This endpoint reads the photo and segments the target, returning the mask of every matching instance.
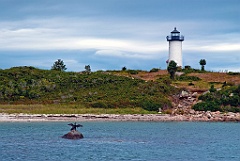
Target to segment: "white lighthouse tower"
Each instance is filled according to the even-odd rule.
[[[170,33],[172,34],[166,37],[169,42],[169,58],[167,62],[169,64],[172,60],[176,62],[177,64],[177,66],[182,67],[182,41],[184,41],[184,36],[180,35],[180,33],[176,28],[176,26],[173,31]]]

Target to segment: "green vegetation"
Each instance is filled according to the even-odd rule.
[[[188,76],[184,74],[185,75],[181,75],[181,76],[176,78],[176,80],[181,81],[198,81],[202,80],[198,77],[194,76]]]
[[[85,73],[90,74],[91,74],[91,70],[90,65],[86,65],[85,68]]]
[[[23,105],[21,104],[32,106],[30,107],[35,109],[28,112],[36,113],[39,104],[46,106],[55,106],[65,105],[60,107],[58,112],[55,107],[55,113],[67,113],[63,109],[70,109],[74,106],[73,111],[77,113],[81,113],[81,110],[89,111],[95,109],[103,109],[104,111],[114,109],[116,110],[121,109],[125,109],[128,111],[133,111],[140,108],[142,112],[147,110],[153,112],[158,111],[159,108],[166,109],[171,107],[171,103],[167,97],[176,89],[166,84],[165,82],[160,80],[156,81],[146,81],[139,79],[133,79],[132,77],[116,75],[112,72],[102,72],[104,71],[92,72],[91,74],[71,72],[64,72],[56,70],[44,70],[24,66],[26,67],[15,67],[4,70],[0,70],[0,102],[2,106],[15,105]],[[138,73],[138,71],[131,70],[131,73]],[[73,113],[71,109],[69,113]],[[2,112],[5,111],[1,108]],[[130,72],[128,70],[124,72]]]
[[[223,87],[223,89],[218,91],[218,90],[215,89],[213,85],[212,85],[209,91],[211,91],[210,92],[200,96],[199,99],[200,100],[204,101],[197,104],[193,106],[193,109],[201,111],[212,111],[231,112],[240,112],[240,84],[239,86]]]
[[[240,73],[238,72],[228,72],[228,75],[240,75]]]
[[[170,78],[173,79],[174,79],[175,74],[177,70],[177,63],[176,62],[172,60],[172,62],[171,60],[167,68],[167,69],[170,75]]]
[[[122,67],[122,71],[126,71],[128,69],[125,67],[126,66]]]
[[[0,112],[13,113],[55,113],[59,114],[80,113],[92,113],[99,114],[103,113],[128,114],[136,113],[140,114],[149,113],[157,113],[160,107],[164,113],[171,113],[172,104],[171,103],[172,97],[182,89],[192,91],[200,92],[210,91],[198,98],[203,101],[194,105],[192,109],[203,111],[220,111],[225,112],[229,111],[234,112],[240,112],[240,78],[238,73],[216,73],[192,69],[189,65],[180,71],[184,74],[173,79],[170,78],[166,71],[161,70],[154,68],[148,72],[139,70],[131,70],[124,68],[121,70],[103,71],[91,72],[90,65],[84,71],[79,73],[75,72],[65,72],[62,70],[43,70],[32,67],[15,67],[8,69],[0,70]],[[173,71],[177,70],[173,63]]]
[[[158,72],[160,70],[157,68],[153,68],[149,71],[152,72]]]
[[[205,59],[201,59],[199,63],[201,66],[201,71],[205,71],[206,60]]]
[[[65,66],[63,60],[59,59],[56,61],[55,61],[51,69],[53,70],[60,71],[65,71],[67,69],[66,66],[66,64]]]
[[[194,69],[189,66],[185,66],[185,67],[186,68],[182,69],[182,72],[186,73],[184,74],[195,73],[202,73],[204,72],[198,69]]]
[[[153,113],[152,111],[148,111],[143,109],[143,108],[138,107],[138,108],[111,108],[106,109],[102,108],[97,108],[85,107],[79,104],[31,104],[27,105],[20,104],[22,105],[0,105],[1,112],[10,113],[20,113],[39,114],[148,114]]]
[[[138,74],[139,72],[139,70],[127,70],[128,73],[134,75]]]

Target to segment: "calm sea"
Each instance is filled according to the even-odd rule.
[[[85,122],[81,123],[84,127],[77,129],[83,134],[85,138],[80,140],[69,140],[63,139],[60,137],[70,131],[70,126],[66,125],[70,122],[27,122],[25,123],[0,123],[0,160],[3,161],[32,161],[36,160],[41,161],[48,160],[65,161],[86,160],[101,161],[116,161],[121,160],[144,161],[174,161],[178,160],[183,161],[240,161],[240,123],[217,123],[195,122],[117,122]]]

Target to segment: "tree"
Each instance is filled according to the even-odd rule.
[[[201,59],[199,63],[200,63],[201,67],[201,71],[204,71],[205,70],[204,67],[206,64],[206,60],[205,59]]]
[[[90,75],[91,71],[90,65],[85,65],[85,71],[88,75],[89,73]]]
[[[122,67],[122,71],[126,71],[128,69],[125,67],[126,66]]]
[[[175,61],[171,60],[169,64],[167,69],[169,74],[170,74],[170,78],[173,79],[174,79],[174,76],[177,70],[177,63]]]
[[[67,69],[66,66],[66,64],[65,66],[63,60],[59,59],[56,61],[55,61],[51,69],[54,70],[61,71],[65,71]]]

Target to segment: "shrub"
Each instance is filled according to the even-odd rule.
[[[168,99],[164,98],[154,100],[153,98],[149,98],[146,100],[141,100],[138,105],[139,106],[144,109],[150,111],[154,111],[158,112],[159,110],[160,107],[161,109],[164,110],[171,108],[172,106]]]
[[[212,85],[209,91],[210,91],[209,93],[199,96],[198,100],[203,100],[203,102],[195,105],[194,106],[193,108],[197,110],[201,110],[206,111],[208,110],[213,111],[220,110],[218,111],[232,112],[236,112],[240,111],[240,96],[239,94],[240,90],[240,86],[234,86],[223,88],[222,90],[218,91],[215,89],[213,85]]]
[[[221,107],[220,106],[220,105],[215,102],[211,101],[213,102],[204,102],[198,103],[193,106],[193,109],[197,111],[211,111],[213,112],[218,111],[222,111]]]
[[[153,68],[150,70],[150,74],[152,72],[158,72],[160,70],[157,68]]]
[[[157,80],[169,86],[172,82],[172,80],[168,77],[161,77]]]
[[[99,101],[97,102],[95,102],[90,105],[94,108],[107,108],[108,106],[107,107],[106,103]]]
[[[211,85],[210,89],[208,90],[211,92],[216,92],[216,88],[215,90],[214,85]]]
[[[126,66],[122,67],[122,71],[126,71],[128,69],[125,67]]]
[[[177,80],[182,81],[197,81],[202,80],[200,78],[195,76],[191,76],[181,75],[181,76],[177,78]]]
[[[192,69],[191,68],[191,66],[187,65],[183,68],[186,70]]]
[[[232,91],[235,93],[239,95],[240,95],[240,85],[238,85],[238,87],[234,90]]]
[[[229,72],[226,74],[231,75],[240,75],[240,73],[238,72]]]
[[[146,110],[151,111],[158,111],[161,106],[161,104],[160,103],[149,100],[141,102],[141,107]]]
[[[189,66],[190,67],[186,66],[185,67],[185,68],[181,70],[186,74],[191,73],[202,73],[202,71],[198,69],[194,69]]]
[[[138,71],[136,70],[127,70],[127,72],[134,75],[134,74],[138,74]]]
[[[234,112],[235,113],[240,112],[240,108],[238,107],[224,106],[223,109],[223,111],[230,112]]]
[[[208,101],[214,101],[216,99],[212,93],[209,93],[199,96],[198,100],[199,98],[199,100]]]
[[[240,97],[236,95],[235,95],[231,97],[227,97],[223,99],[221,99],[222,104],[225,105],[235,106],[236,107],[240,105]]]

